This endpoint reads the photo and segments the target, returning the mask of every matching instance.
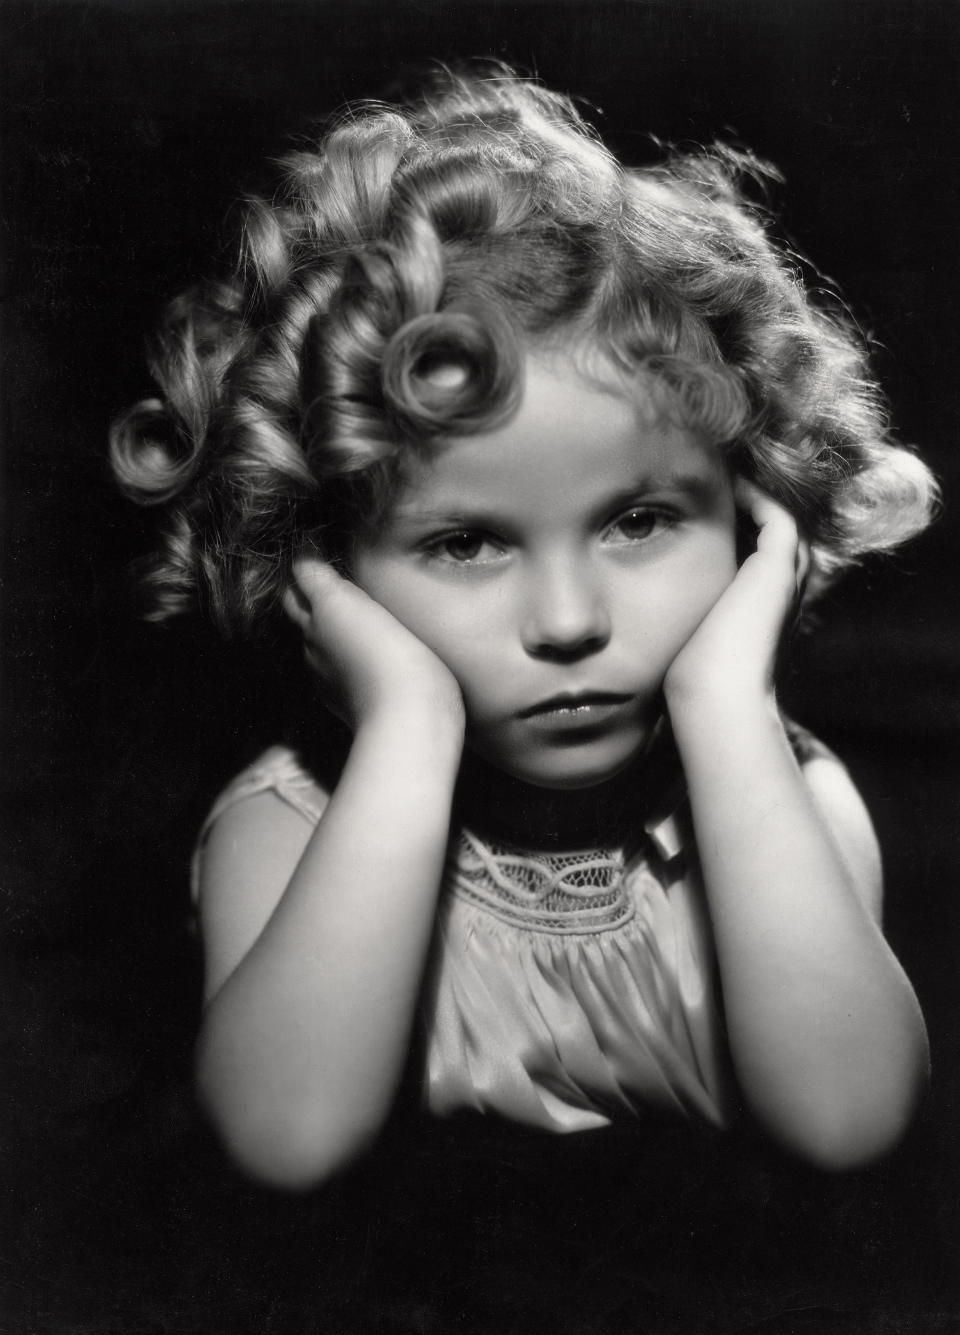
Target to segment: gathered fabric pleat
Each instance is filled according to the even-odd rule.
[[[449,887],[440,909],[435,950],[422,1005],[427,1038],[426,1103],[443,1116],[462,1108],[502,1115],[540,1128],[561,1132],[586,1130],[653,1106],[722,1125],[727,1121],[729,1096],[722,1032],[715,995],[713,951],[698,878],[688,870],[664,886],[641,855],[623,873],[622,891],[630,910],[628,918],[603,931],[581,932],[518,926]]]

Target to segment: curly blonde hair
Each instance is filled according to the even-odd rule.
[[[731,469],[750,478],[791,510],[812,542],[814,588],[865,552],[891,548],[918,532],[930,519],[936,485],[917,456],[893,444],[861,342],[844,317],[810,297],[796,257],[772,238],[767,216],[741,194],[744,173],[762,170],[752,159],[723,149],[667,156],[658,166],[627,170],[605,149],[567,98],[504,72],[443,75],[418,102],[398,108],[365,103],[344,113],[317,144],[287,155],[276,199],[248,203],[238,262],[226,278],[194,288],[171,303],[150,348],[149,367],[162,392],[125,412],[111,428],[112,465],[122,488],[139,503],[170,507],[164,544],[148,579],[157,619],[199,604],[225,629],[248,627],[279,601],[295,552],[310,543],[336,561],[348,559],[351,534],[388,504],[407,450],[428,450],[438,438],[484,430],[508,419],[521,395],[523,351],[552,340],[588,340],[635,377],[660,407],[726,451]],[[460,368],[457,376],[431,374],[447,362]]]

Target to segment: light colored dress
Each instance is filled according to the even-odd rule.
[[[424,1102],[439,1116],[470,1108],[555,1132],[582,1131],[657,1108],[723,1125],[728,1119],[732,1099],[716,988],[714,952],[701,884],[682,808],[643,826],[631,850],[537,855],[491,846],[465,830],[452,844],[438,909],[437,925],[422,996],[421,1015],[425,1031]],[[198,884],[205,834],[227,807],[270,790],[314,825],[321,817],[324,798],[294,752],[275,746],[241,774],[220,795],[207,818],[197,849],[193,878]]]

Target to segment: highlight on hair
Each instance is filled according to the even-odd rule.
[[[524,351],[556,341],[595,345],[636,381],[657,406],[726,451],[731,465],[789,508],[812,542],[812,590],[866,552],[892,548],[925,527],[935,501],[935,484],[920,459],[892,442],[861,341],[845,319],[807,292],[797,260],[773,239],[767,218],[740,191],[744,175],[765,170],[754,159],[721,148],[690,154],[668,153],[657,166],[627,170],[611,156],[565,97],[502,70],[478,74],[443,74],[419,101],[402,107],[362,104],[346,111],[317,143],[287,155],[277,197],[247,204],[237,264],[225,278],[198,286],[172,302],[149,348],[149,367],[160,391],[117,418],[110,435],[116,479],[133,500],[167,508],[166,543],[149,577],[156,619],[201,604],[224,630],[249,626],[278,603],[295,553],[308,544],[343,562],[354,531],[387,504],[406,452],[430,450],[440,439],[489,429],[509,419],[520,400]]]

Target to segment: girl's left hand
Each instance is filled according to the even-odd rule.
[[[738,508],[746,512],[757,526],[756,548],[740,566],[735,577],[670,666],[663,685],[668,705],[696,698],[743,701],[745,694],[772,695],[776,658],[785,628],[797,614],[809,563],[809,543],[799,536],[794,517],[755,485],[739,477],[733,491]]]

